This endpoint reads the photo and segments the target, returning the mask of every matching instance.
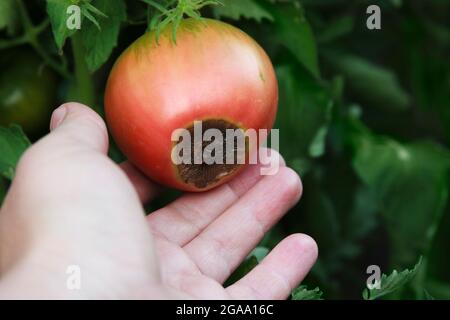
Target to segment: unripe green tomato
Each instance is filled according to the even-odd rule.
[[[27,134],[31,136],[35,136],[43,133],[47,130],[52,110],[55,106],[57,86],[57,79],[56,74],[45,65],[40,58],[29,49],[15,49],[2,52],[0,56],[0,126],[7,126],[13,123],[20,125]]]

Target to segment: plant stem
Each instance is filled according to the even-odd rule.
[[[83,45],[81,41],[81,36],[79,33],[75,33],[71,38],[71,42],[75,66],[75,78],[74,85],[69,93],[70,98],[87,105],[95,109],[95,99],[94,86],[92,78],[85,61],[85,51]]]
[[[34,26],[29,16],[25,6],[22,0],[17,0],[17,3],[19,10],[24,30],[24,36],[15,41],[12,41],[8,44],[4,43],[4,47],[10,47],[22,44],[29,43],[43,60],[48,65],[65,78],[70,78],[70,74],[65,67],[53,59],[41,45],[39,41],[38,36],[49,24],[49,20],[44,20],[40,25]],[[0,44],[0,48],[2,48],[1,43]]]
[[[46,64],[52,68],[57,72],[63,77],[67,79],[71,77],[69,72],[60,64],[52,59],[45,50],[36,39],[30,39],[30,41],[29,42],[34,49],[41,57]]]
[[[25,37],[20,37],[18,38],[17,38],[9,40],[0,40],[0,50],[8,49],[28,43],[28,39]]]
[[[181,21],[185,16],[199,20],[202,20],[200,10],[204,7],[210,5],[218,5],[222,3],[218,0],[172,0],[165,4],[160,4],[154,0],[142,0],[151,7],[155,8],[157,12],[153,16],[149,24],[149,30],[155,30],[156,34],[156,40],[158,43],[161,32],[169,25],[172,24],[172,41],[176,44],[176,34]]]
[[[138,26],[145,25],[147,22],[147,20],[128,20],[127,23],[132,26]]]

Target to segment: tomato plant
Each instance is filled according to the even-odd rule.
[[[133,43],[119,58],[110,74],[105,94],[105,111],[109,127],[117,143],[127,157],[154,180],[163,184],[190,191],[206,190],[226,181],[239,171],[238,164],[187,164],[174,165],[171,158],[173,145],[172,134],[179,128],[190,128],[195,121],[202,121],[205,128],[219,129],[225,138],[227,128],[244,129],[271,129],[275,118],[278,99],[277,80],[270,60],[261,47],[250,37],[231,25],[215,20],[200,21],[193,18],[180,22],[175,44],[169,32],[163,33],[157,42],[156,31],[146,34]]]

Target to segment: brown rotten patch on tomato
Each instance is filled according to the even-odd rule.
[[[211,140],[201,139],[200,144],[196,147],[195,130],[194,124],[187,128],[191,138],[190,143],[190,150],[189,163],[183,163],[176,166],[179,175],[183,182],[195,186],[196,188],[203,189],[215,184],[224,178],[234,173],[240,167],[244,164],[248,153],[248,142],[244,130],[233,124],[227,121],[219,119],[207,120],[202,122],[202,134],[210,129],[216,129],[217,136],[211,137]],[[184,142],[181,136],[180,139],[176,144]]]

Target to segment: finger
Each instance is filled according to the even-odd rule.
[[[89,108],[83,105],[76,103],[67,103],[56,109],[52,116],[50,127],[51,131],[58,130],[57,140],[65,141],[69,138],[78,146],[82,145],[87,146],[92,146],[105,155],[108,149],[108,137],[106,127],[103,120],[94,112]],[[157,194],[159,188],[142,174],[132,165],[128,162],[124,162],[120,166],[127,176],[135,188],[142,202],[148,202],[153,196]]]
[[[267,231],[297,202],[301,194],[301,182],[297,174],[290,168],[282,167],[276,175],[263,177],[260,181],[236,203],[210,225],[197,237],[185,246],[185,250],[204,274],[213,278],[220,282],[225,281],[239,264],[259,242]]]
[[[153,182],[149,179],[134,166],[127,161],[120,164],[121,169],[124,171],[127,176],[137,192],[140,199],[142,203],[147,203],[155,197],[162,191],[162,187]]]
[[[101,202],[109,197],[116,197],[125,201],[121,204],[136,207],[138,213],[143,212],[139,203],[133,203],[137,197],[124,173],[105,155],[108,149],[108,137],[105,124],[99,115],[86,106],[76,103],[66,103],[53,112],[50,128],[51,133],[36,143],[26,152],[19,162],[9,198],[13,200],[15,206],[21,208],[20,212],[30,212],[29,218],[52,211],[58,212],[63,208],[69,208],[64,211],[79,211],[76,216],[88,213],[97,209],[103,209],[114,212],[119,210],[111,210],[110,201]],[[60,214],[57,219],[64,219]],[[41,208],[38,213],[37,208]]]
[[[84,182],[88,188],[80,188],[82,192],[92,189],[99,182],[86,175],[87,171],[93,175],[105,168],[109,168],[113,165],[106,156],[108,148],[108,137],[104,121],[92,109],[77,103],[66,103],[55,110],[52,116],[50,127],[51,132],[28,149],[19,161],[13,185],[20,185],[21,189],[30,190],[27,196],[32,197],[37,191],[48,192],[53,191],[57,194],[61,194],[65,191],[71,190],[71,188],[79,187],[79,183]]]
[[[205,228],[221,214],[256,184],[262,178],[261,173],[262,165],[259,164],[255,165],[249,165],[244,171],[231,181],[215,189],[203,193],[187,194],[178,199],[166,207],[153,213],[148,216],[148,221],[154,233],[158,234],[171,241],[181,246],[183,246],[194,238]],[[285,166],[284,161],[277,151],[270,150],[270,156],[279,158],[280,166]]]
[[[249,273],[234,284],[227,288],[227,291],[233,299],[265,299],[269,300],[278,299],[286,299],[294,288],[302,281],[314,264],[317,258],[318,252],[317,246],[314,240],[309,236],[302,234],[296,234],[288,237],[278,244],[266,258]]]
[[[64,150],[68,147],[72,146],[88,148],[92,151],[98,151],[106,155],[108,148],[108,136],[105,123],[98,114],[88,107],[78,103],[66,103],[55,110],[52,116],[50,126],[50,130],[56,132],[56,134],[50,134],[37,145],[45,143],[47,147],[55,147],[54,152],[61,148]]]
[[[98,212],[107,211],[105,207],[111,207],[110,201],[106,198],[120,195],[119,199],[126,198],[126,203],[139,208],[138,212],[142,211],[139,201],[135,192],[125,175],[106,155],[108,147],[108,136],[104,122],[92,109],[77,103],[66,103],[53,112],[50,128],[52,132],[29,148],[19,162],[12,188],[12,192],[16,189],[23,201],[13,201],[16,206],[44,207],[48,210],[39,210],[40,215],[50,211],[48,207],[55,207],[54,211],[74,211],[79,208],[78,216],[97,210]],[[37,210],[31,210],[30,218],[38,214]],[[101,203],[102,199],[107,201]],[[58,219],[63,217],[58,215]]]

